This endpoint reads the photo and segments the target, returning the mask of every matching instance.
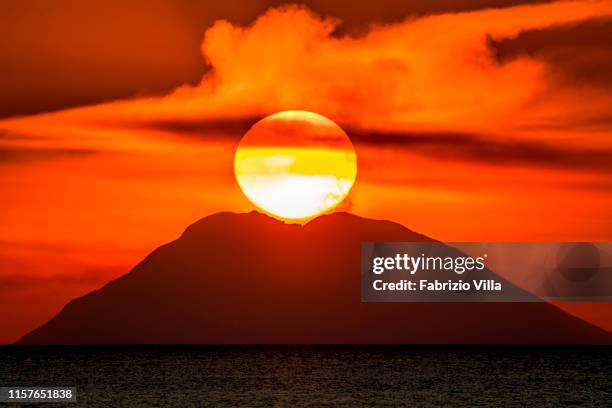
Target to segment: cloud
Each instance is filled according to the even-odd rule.
[[[356,146],[369,147],[386,147],[405,150],[422,156],[441,160],[456,161],[479,162],[497,166],[527,165],[536,167],[607,173],[612,171],[612,147],[601,147],[567,146],[549,141],[509,138],[501,138],[495,135],[461,132],[407,131],[382,131],[351,128],[349,124],[340,123]],[[237,143],[250,127],[261,118],[247,117],[218,120],[193,120],[173,121],[169,120],[142,122],[136,125],[132,124],[135,129],[144,129],[168,132],[193,140],[210,141],[214,138]],[[612,124],[611,118],[602,118],[596,122],[594,118],[586,123],[569,124],[565,127],[584,126],[595,123]]]
[[[612,148],[602,148],[566,147],[560,144],[538,141],[492,138],[485,135],[479,135],[464,133],[391,133],[364,132],[355,131],[351,133],[353,139],[357,144],[362,143],[372,145],[406,149],[413,153],[436,159],[485,163],[491,165],[523,165],[559,169],[594,171],[609,174],[612,170]]]
[[[515,128],[527,125],[557,123],[562,120],[601,116],[607,112],[610,100],[611,88],[585,90],[569,77],[560,78],[553,60],[540,53],[507,52],[500,58],[500,45],[522,38],[535,30],[558,30],[595,19],[605,21],[612,16],[612,3],[600,0],[579,0],[525,5],[504,8],[406,18],[398,23],[375,26],[358,37],[336,35],[342,23],[335,18],[318,16],[302,5],[270,9],[247,27],[220,20],[207,30],[201,48],[209,69],[197,86],[185,85],[163,98],[143,98],[97,106],[62,116],[64,120],[92,118],[108,123],[112,118],[122,122],[152,118],[177,121],[204,118],[220,120],[230,117],[258,117],[282,110],[295,109],[311,110],[356,127],[393,130],[418,129],[437,130]],[[583,102],[578,106],[572,101],[579,97]]]
[[[93,149],[67,148],[46,148],[14,146],[0,146],[0,165],[3,164],[28,161],[35,161],[55,159],[62,159],[87,156],[98,153],[98,151]]]
[[[608,92],[612,87],[612,41],[612,19],[601,18],[582,22],[578,24],[550,27],[542,29],[523,32],[516,37],[499,41],[491,41],[491,45],[499,62],[504,63],[518,57],[529,57],[546,61],[549,66],[554,68],[559,85],[565,82],[583,87],[588,86],[604,87]]]
[[[29,242],[10,240],[0,240],[0,293],[6,293],[10,291],[52,287],[63,289],[67,286],[75,286],[92,287],[97,286],[129,270],[130,265],[109,255],[108,251],[103,248],[73,245],[49,241]]]
[[[409,18],[400,23],[375,27],[359,38],[333,36],[340,22],[334,19],[317,16],[304,7],[294,6],[270,10],[248,27],[240,27],[221,20],[206,32],[201,51],[212,69],[198,87],[179,89],[170,99],[177,102],[200,100],[202,112],[219,109],[217,113],[264,114],[280,110],[300,108],[323,113],[337,120],[368,128],[398,128],[415,127],[438,128],[468,127],[489,128],[503,119],[504,125],[538,120],[543,115],[565,116],[578,113],[565,103],[567,88],[559,89],[562,107],[550,100],[539,106],[533,102],[540,96],[555,91],[548,87],[560,85],[549,80],[551,67],[543,60],[521,54],[500,62],[491,46],[491,42],[514,38],[527,31],[561,26],[612,15],[612,3],[600,1],[573,1]],[[604,101],[591,101],[593,111],[605,110]]]
[[[220,20],[207,30],[201,48],[209,69],[197,86],[186,85],[163,97],[140,98],[4,122],[4,128],[23,134],[54,133],[54,128],[71,133],[76,143],[65,148],[83,148],[91,145],[77,142],[84,129],[95,128],[98,146],[111,141],[106,129],[114,130],[116,149],[142,148],[160,133],[183,136],[174,142],[235,143],[256,120],[274,112],[291,109],[311,110],[326,115],[341,125],[357,144],[406,147],[422,155],[448,160],[470,161],[487,165],[530,166],[557,169],[608,172],[612,144],[607,136],[612,129],[609,107],[612,103],[612,84],[596,62],[609,60],[608,42],[604,39],[612,26],[612,2],[597,0],[573,0],[407,18],[397,23],[373,26],[359,36],[340,35],[341,20],[315,14],[304,6],[289,6],[270,9],[247,27]],[[28,157],[28,153],[6,152],[5,157]]]
[[[115,269],[108,269],[96,268],[88,270],[82,271],[78,273],[73,272],[53,275],[49,276],[42,276],[37,273],[25,274],[21,273],[7,274],[0,274],[0,292],[5,291],[13,291],[19,289],[28,289],[40,287],[72,285],[76,285],[80,286],[87,285],[89,286],[100,285],[108,281],[108,277]]]
[[[138,130],[151,130],[170,133],[191,138],[202,138],[209,139],[215,136],[239,140],[255,123],[264,117],[251,117],[214,118],[190,119],[150,119],[139,121],[125,121],[124,127]]]

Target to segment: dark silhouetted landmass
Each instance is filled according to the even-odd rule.
[[[344,213],[322,216],[303,226],[286,224],[255,212],[246,214],[220,213],[205,218],[188,227],[180,238],[155,250],[130,272],[99,289],[72,301],[53,319],[20,339],[18,344],[134,344],[225,343],[589,343],[612,343],[611,334],[545,303],[362,303],[360,293],[360,242],[365,241],[432,241],[428,237],[415,233],[396,223],[366,219]]]

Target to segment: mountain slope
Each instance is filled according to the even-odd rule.
[[[415,233],[396,223],[366,219],[344,213],[322,216],[303,226],[285,224],[255,212],[247,214],[220,213],[205,218],[188,227],[180,238],[155,250],[130,272],[99,289],[69,303],[55,318],[23,337],[18,344],[218,343],[611,343],[610,334],[545,303],[362,303],[360,299],[360,241],[431,241],[428,237]]]

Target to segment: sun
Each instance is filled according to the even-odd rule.
[[[235,176],[240,187],[248,199],[258,208],[271,215],[284,220],[296,222],[307,221],[338,206],[348,195],[355,181],[357,173],[357,163],[355,150],[346,133],[333,121],[321,115],[305,111],[284,111],[269,116],[259,121],[245,134],[236,151],[234,164]]]

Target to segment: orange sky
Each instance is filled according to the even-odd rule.
[[[236,185],[233,173],[233,155],[240,138],[258,118],[287,109],[313,110],[332,119],[346,131],[357,149],[359,169],[357,182],[343,209],[367,217],[393,220],[431,237],[448,241],[567,241],[612,241],[612,123],[610,112],[612,89],[569,78],[549,57],[522,53],[502,60],[494,49],[494,43],[517,40],[525,33],[607,21],[612,17],[612,3],[605,1],[573,1],[407,18],[396,23],[376,26],[356,36],[336,35],[340,21],[297,6],[269,10],[247,27],[219,20],[207,30],[200,49],[210,68],[197,86],[186,85],[162,97],[136,98],[52,113],[0,120],[0,283],[0,314],[3,318],[0,342],[10,341],[54,315],[70,298],[82,294],[123,273],[155,247],[176,237],[189,223],[217,211],[248,211],[253,208]],[[612,309],[604,305],[582,310],[580,314],[612,330]],[[599,55],[595,49],[585,46],[581,56]]]

